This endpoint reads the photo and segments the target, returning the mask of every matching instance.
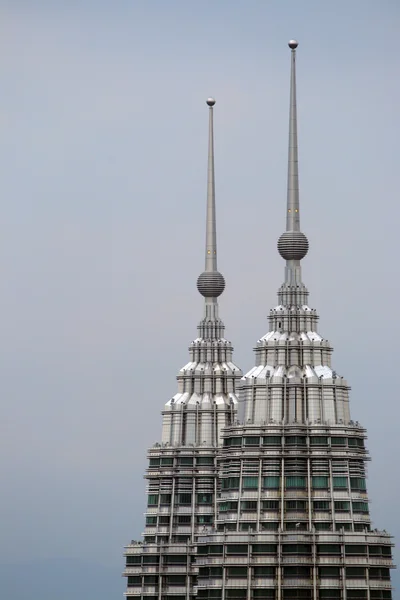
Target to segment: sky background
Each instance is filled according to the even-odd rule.
[[[220,303],[228,337],[235,345],[235,361],[244,371],[252,367],[254,342],[268,330],[267,316],[283,278],[284,264],[275,247],[285,225],[290,53],[287,40],[299,39],[297,71],[302,228],[310,240],[310,251],[303,263],[303,278],[310,291],[310,305],[320,312],[320,333],[334,345],[333,367],[352,384],[351,415],[369,430],[369,491],[374,525],[400,537],[399,472],[399,222],[398,108],[400,103],[399,50],[400,4],[394,0],[283,1],[231,0],[191,2],[179,0],[0,1],[0,152],[2,200],[0,226],[1,320],[0,368],[1,394],[0,419],[0,597],[9,600],[106,600],[122,598],[123,545],[140,536],[144,523],[146,448],[161,438],[161,408],[176,391],[175,375],[188,359],[187,349],[204,310],[195,283],[203,267],[206,193],[208,96],[215,96],[215,145],[219,267],[228,282]]]

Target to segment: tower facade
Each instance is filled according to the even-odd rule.
[[[238,418],[236,389],[240,372],[231,361],[232,348],[223,338],[223,326],[219,320],[217,298],[225,286],[216,266],[215,207],[211,105],[207,219],[206,270],[198,279],[198,289],[205,297],[205,315],[199,326],[199,337],[190,345],[191,361],[178,374],[179,393],[164,407],[162,444],[149,450],[149,500],[144,541],[127,546],[128,598],[189,599],[310,599],[372,600],[392,598],[390,578],[392,538],[386,531],[372,530],[366,484],[366,430],[350,417],[348,383],[331,367],[332,346],[318,331],[318,313],[308,305],[308,291],[302,279],[301,261],[308,252],[308,242],[300,227],[296,94],[296,41],[290,41],[291,59],[288,182],[285,231],[278,240],[278,252],[285,261],[284,281],[278,292],[278,305],[269,312],[269,331],[257,341],[254,366],[241,380]]]

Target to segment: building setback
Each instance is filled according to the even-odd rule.
[[[198,337],[189,345],[190,361],[178,372],[178,391],[163,410],[162,441],[149,450],[147,511],[143,541],[133,541],[126,548],[127,599],[165,600],[213,599],[220,600],[285,599],[366,600],[391,599],[392,537],[385,531],[372,530],[366,486],[366,430],[350,417],[348,383],[331,368],[332,345],[318,333],[316,310],[308,306],[308,291],[302,280],[301,261],[308,252],[308,241],[300,228],[296,95],[296,41],[290,41],[291,64],[288,179],[286,229],[278,240],[278,252],[286,262],[284,282],[278,292],[278,305],[269,312],[269,332],[257,341],[255,366],[244,377],[232,359],[233,347],[224,337],[224,325],[218,315],[218,299],[226,284],[217,267],[213,127],[213,99],[209,98],[209,146],[205,270],[197,280],[198,291],[205,297],[204,315],[198,326]]]

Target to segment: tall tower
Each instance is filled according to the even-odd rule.
[[[143,542],[132,542],[126,549],[127,597],[157,600],[257,600],[366,600],[391,599],[392,538],[386,531],[372,530],[366,484],[366,430],[356,421],[351,420],[349,406],[349,385],[331,366],[332,346],[318,331],[318,314],[308,304],[308,291],[302,279],[301,261],[308,252],[308,242],[300,227],[296,93],[296,41],[289,41],[291,60],[288,179],[285,231],[278,240],[278,252],[285,261],[284,281],[278,291],[278,305],[269,314],[269,332],[258,340],[255,351],[255,365],[241,380],[240,399],[242,422],[237,421],[237,390],[240,371],[232,362],[232,346],[223,337],[224,327],[218,315],[218,297],[224,289],[224,279],[217,269],[213,135],[213,99],[208,100],[210,122],[207,209],[206,266],[198,281],[198,289],[205,298],[204,316],[198,327],[198,336],[189,348],[190,361],[178,374],[178,393],[164,406],[162,442],[149,450],[148,501]]]
[[[195,564],[196,541],[199,533],[209,528],[214,528],[218,494],[217,459],[222,443],[222,432],[237,419],[237,388],[243,372],[232,362],[233,346],[224,337],[224,325],[219,316],[218,298],[224,290],[225,281],[217,266],[213,116],[215,100],[210,98],[206,101],[209,108],[209,133],[205,269],[196,282],[198,290],[205,299],[203,317],[198,326],[198,335],[189,348],[189,362],[177,373],[178,391],[166,404],[163,411],[162,442],[154,445],[148,452],[149,464],[146,474],[148,493],[145,528],[143,542],[133,542],[126,547],[126,557],[127,597],[166,600],[183,600],[195,597],[196,591],[197,568]]]
[[[286,262],[284,281],[278,292],[278,305],[269,312],[269,332],[258,340],[255,351],[256,365],[243,377],[240,396],[244,415],[243,424],[228,426],[223,433],[224,445],[219,455],[220,494],[216,514],[217,532],[199,537],[196,562],[198,566],[198,598],[243,599],[375,600],[392,598],[389,570],[392,566],[390,535],[384,531],[372,530],[366,486],[366,462],[369,456],[365,447],[366,430],[349,416],[349,385],[331,366],[332,346],[318,331],[316,310],[308,306],[308,291],[302,280],[301,261],[308,252],[308,242],[300,227],[296,93],[296,40],[289,43],[291,54],[289,145],[286,227],[278,242],[279,253]]]

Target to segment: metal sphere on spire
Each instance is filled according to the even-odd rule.
[[[298,46],[298,41],[296,40],[290,40],[288,43],[289,48],[291,48],[293,50],[297,48]]]
[[[279,253],[284,260],[300,260],[305,257],[308,251],[309,245],[307,237],[302,232],[294,231],[287,231],[280,236],[277,244]]]
[[[225,280],[222,274],[217,271],[213,272],[209,272],[205,271],[198,277],[197,284],[197,288],[200,294],[207,298],[216,298],[220,296],[223,292],[225,288]]]
[[[209,97],[206,102],[209,107],[213,107],[215,105],[216,101],[214,98],[210,97]]]

